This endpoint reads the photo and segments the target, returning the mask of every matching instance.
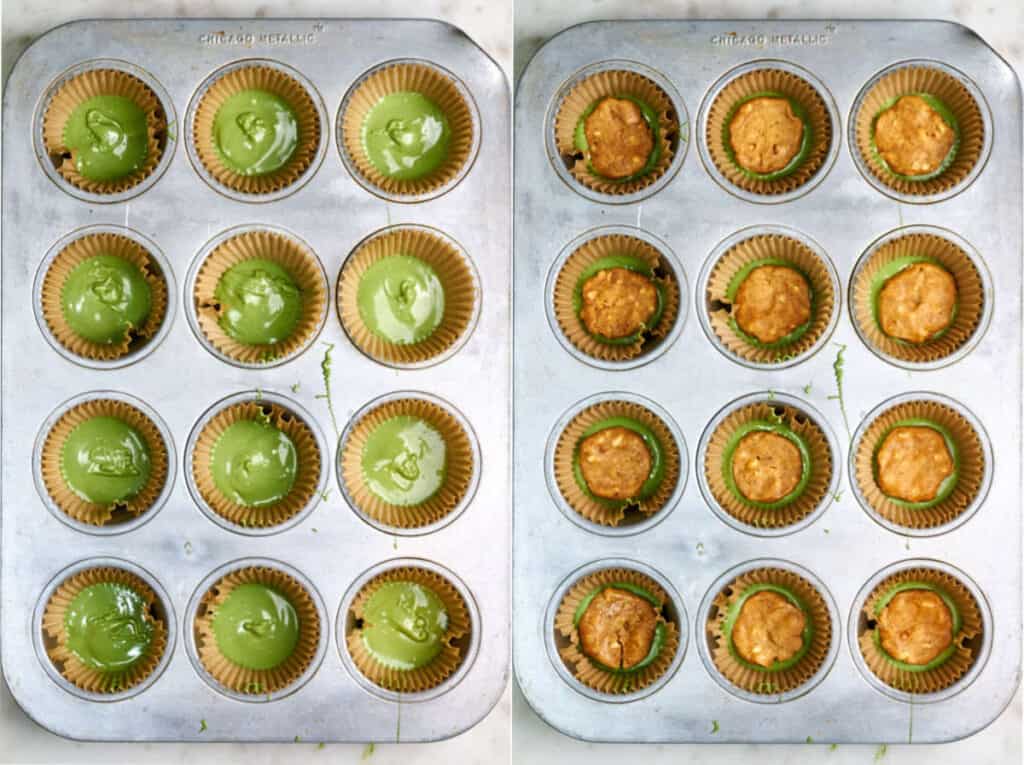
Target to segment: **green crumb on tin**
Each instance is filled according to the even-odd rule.
[[[829,751],[836,751],[838,747],[838,744],[834,743],[832,743],[829,747]]]
[[[205,732],[207,729],[207,723],[205,719],[201,719],[200,724],[199,733]]]
[[[887,754],[887,744],[883,744],[878,747],[875,754],[874,761],[877,762],[881,761]]]
[[[803,386],[803,391],[805,395],[809,395],[811,392],[812,388],[812,384],[808,383],[807,385]]]
[[[719,722],[716,720],[712,720],[712,725],[711,734],[715,734],[719,732],[720,728]]]
[[[364,761],[370,758],[374,754],[375,748],[375,744],[371,742],[371,743],[366,744],[363,750],[361,758]]]
[[[294,743],[300,743],[301,739],[299,735],[296,735],[293,740]]]
[[[329,487],[320,493],[321,499],[326,502],[329,499],[332,489]]]
[[[325,743],[321,741],[321,742],[318,743],[317,748],[316,746],[317,751],[321,750],[325,748]]]
[[[807,736],[805,742],[807,744],[813,744],[814,742],[813,738],[811,736]]]
[[[298,393],[298,392],[300,388],[300,384],[301,383],[297,382],[290,386],[291,391],[294,393]]]
[[[774,400],[775,398],[775,392],[774,390],[770,390],[767,392],[767,396],[769,400]]]
[[[704,544],[702,542],[698,542],[696,546],[696,549],[697,555],[703,555],[705,550]]]

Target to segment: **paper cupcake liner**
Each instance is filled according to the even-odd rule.
[[[358,84],[348,99],[341,121],[342,139],[345,151],[360,175],[371,184],[386,193],[407,196],[418,196],[431,193],[448,184],[457,177],[469,160],[473,148],[476,126],[468,103],[453,80],[432,66],[419,63],[394,63],[376,69]],[[385,96],[401,92],[414,92],[423,95],[438,106],[447,119],[451,133],[447,157],[439,167],[424,177],[404,180],[392,178],[381,173],[367,157],[362,138],[362,128],[369,111]]]
[[[648,351],[669,333],[678,317],[680,302],[679,285],[660,251],[650,243],[635,237],[621,234],[609,234],[596,237],[585,242],[570,255],[561,268],[555,282],[553,298],[555,316],[564,335],[578,349],[589,356],[605,361],[626,361],[637,357]],[[612,255],[627,255],[641,259],[649,265],[655,274],[654,282],[663,288],[665,301],[660,322],[631,345],[619,345],[600,342],[589,334],[576,312],[574,304],[575,289],[582,273],[596,261]]]
[[[441,575],[426,569],[414,567],[404,567],[386,571],[367,582],[355,597],[349,610],[352,625],[347,629],[346,642],[350,655],[356,667],[371,682],[388,690],[404,693],[414,693],[428,690],[441,684],[457,670],[464,659],[466,646],[471,630],[469,611],[463,597],[449,581]],[[448,626],[441,651],[430,663],[420,668],[404,670],[387,666],[379,661],[369,652],[362,637],[362,622],[367,601],[382,585],[389,582],[413,582],[428,588],[439,597],[448,615]]]
[[[41,451],[41,474],[47,493],[60,510],[76,521],[95,526],[105,526],[123,522],[142,515],[156,503],[168,479],[168,457],[167,446],[155,423],[142,411],[123,401],[112,399],[94,399],[76,405],[59,417],[46,436]],[[147,482],[135,497],[111,505],[88,502],[73,492],[64,479],[61,463],[62,450],[68,437],[77,426],[88,420],[100,416],[116,417],[137,430],[146,444],[150,458],[150,475]]]
[[[830,149],[834,129],[825,101],[817,89],[806,80],[786,70],[766,68],[741,74],[726,84],[709,107],[705,140],[711,158],[718,170],[730,183],[748,192],[764,195],[778,195],[791,192],[805,184],[822,169]],[[769,180],[753,178],[743,172],[729,157],[725,143],[725,133],[734,107],[740,102],[759,93],[766,92],[781,93],[805,109],[812,132],[812,143],[805,158],[793,172],[780,178]]]
[[[969,256],[957,245],[941,236],[919,233],[906,235],[885,243],[871,254],[855,274],[852,288],[854,320],[866,341],[883,354],[906,362],[923,363],[936,361],[950,356],[967,343],[979,326],[986,300],[983,284],[978,270]],[[872,297],[872,283],[881,269],[894,261],[908,257],[921,257],[938,263],[954,277],[957,291],[957,311],[953,324],[937,338],[919,344],[904,342],[890,337],[883,332],[876,318]]]
[[[287,357],[301,350],[319,330],[328,298],[328,288],[321,267],[315,256],[296,240],[274,231],[257,230],[240,233],[223,242],[207,255],[197,272],[193,292],[193,299],[199,328],[209,343],[221,353],[235,361],[247,364],[265,363]],[[235,340],[220,326],[221,306],[215,294],[221,278],[226,271],[241,262],[257,258],[275,262],[288,272],[301,291],[302,313],[292,333],[282,341],[267,345],[248,345]]]
[[[472,444],[469,435],[456,418],[444,407],[424,399],[408,398],[384,403],[365,414],[352,427],[341,449],[340,457],[342,478],[346,492],[358,511],[387,526],[406,529],[423,527],[437,522],[456,509],[465,497],[477,466],[474,460]],[[362,465],[362,456],[371,433],[383,422],[397,416],[411,416],[420,418],[428,423],[440,433],[446,445],[446,462],[444,482],[437,492],[423,503],[410,506],[395,505],[384,501],[370,490],[365,481]]]
[[[710,325],[724,347],[734,355],[749,362],[767,364],[785,361],[806,353],[818,342],[828,329],[836,309],[837,296],[830,271],[824,260],[804,243],[794,237],[778,234],[759,234],[739,242],[722,255],[712,268],[708,281],[706,296]],[[811,288],[812,302],[811,325],[805,333],[792,343],[783,346],[767,347],[755,345],[737,331],[732,322],[732,302],[727,295],[730,283],[745,266],[764,259],[781,260],[790,265],[804,276]]]
[[[156,594],[143,579],[125,570],[111,567],[101,567],[84,570],[71,576],[60,584],[47,603],[42,618],[42,628],[45,634],[55,645],[47,648],[47,654],[67,680],[80,689],[93,693],[118,693],[137,686],[153,673],[159,664],[167,647],[167,627],[162,616],[157,613],[158,604]],[[67,646],[65,615],[75,597],[85,589],[96,584],[120,584],[134,589],[146,603],[146,615],[153,628],[153,635],[147,654],[126,670],[114,673],[105,673],[84,664]]]
[[[750,693],[764,695],[780,695],[796,689],[806,683],[820,670],[826,659],[833,639],[831,616],[825,599],[813,584],[792,571],[778,568],[761,568],[741,574],[724,587],[715,597],[706,628],[713,662],[720,673],[733,685]],[[730,607],[739,600],[747,589],[756,584],[773,584],[786,588],[800,599],[806,607],[806,616],[813,628],[810,648],[801,660],[791,667],[777,671],[756,670],[742,663],[730,651],[729,640],[725,633],[725,623]]]
[[[201,599],[193,626],[198,656],[206,671],[222,686],[238,693],[254,695],[269,695],[287,687],[297,680],[309,667],[317,652],[322,627],[316,607],[310,594],[301,583],[283,571],[265,566],[253,566],[230,572],[214,583]],[[256,583],[271,587],[286,597],[295,610],[299,623],[299,636],[292,654],[278,666],[267,670],[250,669],[234,663],[220,652],[213,629],[213,622],[217,609],[235,588],[248,583]]]
[[[87,359],[108,361],[124,357],[142,346],[157,333],[167,313],[168,291],[166,279],[153,257],[142,245],[126,236],[110,233],[93,233],[74,240],[58,253],[51,263],[44,277],[41,292],[42,314],[50,330],[61,345],[76,355]],[[116,256],[136,265],[150,287],[151,306],[149,315],[141,327],[132,327],[121,342],[108,344],[96,343],[78,335],[68,324],[63,311],[62,291],[68,277],[75,267],[87,259],[102,254]]]
[[[297,414],[277,404],[265,401],[254,400],[233,405],[219,411],[205,424],[198,436],[191,458],[191,467],[195,483],[202,498],[213,511],[230,522],[246,527],[265,528],[281,524],[298,514],[305,508],[318,490],[321,474],[321,455],[313,431]],[[259,420],[264,418],[290,438],[296,449],[296,474],[294,483],[288,494],[278,502],[258,507],[249,507],[237,503],[222,494],[214,481],[212,463],[214,449],[221,435],[234,423],[244,420]]]
[[[559,436],[554,455],[554,470],[556,482],[563,497],[572,509],[588,520],[601,525],[615,527],[636,517],[650,517],[664,508],[672,495],[680,479],[681,463],[679,447],[672,433],[660,417],[641,405],[626,401],[604,401],[586,408],[573,418]],[[620,416],[629,417],[649,427],[661,444],[664,456],[665,472],[657,491],[650,497],[628,506],[607,504],[589,496],[581,489],[575,478],[573,466],[576,449],[584,431],[592,425],[605,419]]]
[[[117,194],[136,186],[152,174],[158,165],[166,148],[168,137],[167,118],[156,94],[140,79],[124,71],[112,69],[93,69],[74,76],[61,85],[47,105],[42,126],[44,148],[60,174],[71,185],[86,192],[98,194]],[[91,180],[77,171],[71,149],[65,145],[64,134],[65,127],[76,107],[95,96],[120,96],[129,99],[142,109],[146,116],[147,130],[147,154],[142,167],[125,177],[107,181]]]
[[[977,656],[971,644],[982,634],[982,619],[979,605],[968,589],[954,576],[935,569],[917,568],[898,572],[881,582],[868,597],[862,610],[864,621],[858,636],[858,641],[862,655],[869,669],[877,678],[890,687],[909,693],[922,694],[938,692],[953,685],[969,671]],[[875,643],[874,636],[876,621],[875,606],[894,586],[908,582],[924,582],[940,588],[955,604],[962,618],[962,630],[952,638],[957,648],[947,661],[930,670],[914,672],[899,668],[891,662]]]
[[[675,622],[667,620],[663,613],[659,615],[659,622],[666,625],[666,639],[661,652],[651,664],[633,673],[619,673],[611,672],[595,664],[582,652],[580,635],[574,621],[576,610],[584,599],[598,587],[621,582],[633,584],[643,588],[653,595],[665,606],[670,604],[669,596],[655,580],[635,570],[620,568],[610,568],[587,575],[574,583],[562,600],[556,613],[554,627],[556,634],[564,640],[559,652],[565,664],[579,682],[601,693],[617,695],[639,691],[651,685],[666,673],[671,665],[679,648],[679,629]]]
[[[649,186],[665,175],[672,163],[680,136],[679,120],[671,99],[655,82],[636,72],[625,70],[610,70],[595,73],[584,78],[571,89],[560,105],[554,121],[555,142],[558,151],[573,177],[584,186],[600,193],[612,195],[632,194]],[[609,180],[593,174],[588,167],[588,161],[575,146],[575,131],[581,117],[590,106],[602,98],[630,96],[646,104],[656,113],[658,118],[660,155],[656,164],[651,170],[640,177],[624,181]]]
[[[410,228],[400,228],[383,233],[361,244],[347,259],[339,275],[337,290],[337,306],[342,325],[352,342],[370,357],[385,363],[412,365],[437,357],[457,343],[467,330],[474,313],[478,292],[473,273],[465,257],[453,244],[438,236],[422,230]],[[432,267],[440,280],[444,293],[444,313],[439,325],[429,337],[417,343],[399,344],[388,342],[368,329],[359,313],[358,290],[360,282],[367,269],[381,259],[393,255],[414,256]]]
[[[723,510],[741,522],[757,528],[779,528],[795,524],[809,515],[824,502],[828,501],[828,493],[833,474],[833,456],[824,430],[805,412],[789,405],[767,401],[747,405],[731,413],[720,423],[711,436],[706,451],[704,463],[705,476],[714,499]],[[780,421],[803,439],[810,453],[811,471],[810,478],[802,493],[787,505],[774,509],[764,508],[744,502],[729,489],[723,475],[725,456],[729,441],[740,428],[755,420]]]
[[[309,169],[317,153],[323,129],[312,96],[300,82],[279,69],[263,65],[254,65],[232,70],[215,80],[202,96],[197,106],[191,128],[194,147],[203,166],[218,183],[237,192],[248,194],[271,194],[291,185]],[[275,172],[259,175],[243,175],[234,171],[224,163],[214,143],[214,123],[217,112],[228,99],[240,92],[252,89],[262,90],[276,95],[291,107],[296,116],[298,137],[297,144],[289,161]]]
[[[855,477],[860,493],[871,508],[888,521],[907,528],[924,529],[945,525],[961,515],[977,498],[987,468],[982,443],[979,435],[965,417],[950,406],[935,401],[921,400],[896,405],[879,415],[867,426],[855,448]],[[875,453],[885,435],[896,423],[908,419],[924,419],[940,425],[950,433],[959,453],[959,475],[955,488],[945,500],[932,507],[922,508],[910,508],[893,501],[882,492],[875,479]]]
[[[883,184],[901,194],[917,196],[928,196],[945,192],[962,182],[971,172],[981,156],[985,139],[984,125],[980,107],[968,90],[959,80],[944,71],[927,66],[909,65],[896,69],[879,79],[864,96],[854,117],[857,150],[872,174]],[[872,146],[874,120],[885,105],[901,96],[916,93],[927,93],[945,104],[955,117],[959,126],[960,142],[954,159],[950,166],[935,178],[921,181],[908,181],[894,175],[879,161]]]

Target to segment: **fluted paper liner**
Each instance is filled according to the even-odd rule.
[[[584,186],[600,193],[612,195],[625,195],[637,192],[653,184],[667,172],[674,158],[680,137],[679,118],[667,93],[652,80],[636,72],[627,70],[609,70],[595,73],[584,78],[571,89],[560,105],[553,126],[557,150],[574,178]],[[618,181],[603,178],[590,171],[588,161],[575,145],[575,132],[580,119],[589,107],[604,98],[630,96],[649,106],[657,114],[659,132],[658,141],[660,152],[657,162],[646,174],[630,180]]]
[[[367,181],[385,193],[404,196],[418,196],[431,193],[451,183],[459,174],[469,160],[473,148],[476,126],[468,103],[453,80],[432,66],[420,63],[395,63],[376,69],[356,86],[341,117],[344,150],[361,176]],[[362,128],[368,113],[385,96],[401,92],[415,92],[425,97],[437,105],[448,121],[450,137],[446,159],[441,165],[424,177],[406,180],[393,178],[383,174],[373,165],[366,153],[362,137]]]
[[[289,686],[305,672],[314,659],[317,652],[322,627],[316,607],[310,594],[300,582],[285,572],[266,566],[252,566],[230,572],[214,583],[201,599],[193,626],[199,659],[208,673],[225,688],[239,693],[257,696],[272,694]],[[217,609],[237,587],[251,582],[272,588],[284,596],[294,608],[299,621],[299,633],[297,642],[290,656],[277,666],[267,670],[249,669],[233,662],[220,652],[213,629],[213,624]]]
[[[366,583],[356,596],[350,606],[351,626],[347,628],[346,643],[353,662],[359,671],[374,684],[389,690],[404,693],[417,693],[437,687],[456,671],[464,659],[464,648],[471,631],[470,615],[464,599],[455,587],[442,575],[426,569],[415,567],[402,567],[383,572]],[[391,582],[409,582],[418,584],[430,590],[440,599],[448,616],[448,626],[442,641],[441,651],[431,662],[422,667],[406,670],[390,667],[379,661],[368,649],[363,638],[362,625],[368,600],[382,585]]]
[[[61,345],[78,356],[93,360],[109,361],[124,357],[142,346],[157,333],[167,313],[168,289],[165,276],[152,256],[141,244],[126,236],[110,233],[93,233],[76,239],[61,250],[52,261],[44,277],[41,292],[41,307],[43,316],[50,330]],[[98,255],[113,255],[131,263],[137,267],[150,288],[150,313],[140,327],[131,327],[122,341],[109,344],[97,343],[80,336],[69,325],[63,311],[62,291],[70,273],[85,260]]]
[[[609,568],[584,576],[571,586],[559,605],[553,626],[557,637],[562,638],[559,653],[563,661],[579,682],[601,693],[615,695],[635,692],[650,686],[666,673],[671,665],[679,648],[679,630],[676,623],[667,619],[663,609],[670,604],[669,596],[655,580],[635,570],[623,568]],[[616,583],[629,583],[645,589],[661,603],[658,621],[665,625],[665,640],[662,650],[650,665],[631,673],[615,673],[596,665],[582,652],[580,635],[574,622],[576,612],[582,601],[597,588]]]
[[[731,516],[748,525],[759,528],[780,528],[797,523],[830,499],[828,493],[834,470],[832,453],[824,430],[805,411],[779,402],[765,401],[747,405],[728,414],[713,432],[707,446],[704,464],[705,475],[712,494],[718,505]],[[729,489],[723,474],[726,452],[730,440],[739,429],[753,421],[780,422],[804,440],[810,456],[810,479],[800,495],[784,506],[773,509],[760,507],[743,501]]]
[[[297,414],[278,404],[267,401],[253,400],[228,406],[215,414],[200,431],[190,460],[194,481],[203,499],[212,510],[225,519],[241,526],[261,528],[276,526],[292,518],[307,506],[317,491],[321,475],[321,455],[313,431]],[[229,427],[241,420],[265,420],[291,438],[296,450],[296,476],[292,487],[287,495],[275,503],[257,507],[241,505],[224,496],[215,483],[212,467],[214,450],[219,439]]]
[[[558,273],[554,287],[553,301],[555,315],[563,333],[574,346],[587,355],[605,361],[626,361],[637,357],[650,350],[670,332],[678,317],[680,302],[679,286],[674,273],[656,247],[642,239],[622,234],[607,234],[588,240],[569,256]],[[661,319],[657,325],[644,333],[632,345],[603,343],[591,336],[577,314],[574,303],[575,290],[582,273],[596,261],[614,255],[627,255],[640,259],[649,265],[654,274],[653,281],[664,290],[664,304]]]
[[[155,423],[140,410],[124,401],[100,398],[83,402],[73,407],[59,417],[46,436],[41,451],[41,473],[48,495],[63,512],[76,521],[95,526],[105,526],[123,522],[139,516],[154,506],[168,479],[168,457],[167,446]],[[83,499],[73,492],[64,479],[61,462],[62,451],[67,438],[76,427],[88,420],[102,416],[116,417],[129,425],[139,433],[146,445],[150,459],[150,478],[135,497],[110,505],[90,502]]]
[[[976,658],[972,644],[981,636],[983,629],[980,608],[973,595],[956,577],[936,569],[915,568],[898,572],[881,582],[866,599],[862,611],[865,621],[859,632],[858,641],[862,655],[870,671],[885,684],[900,691],[917,694],[935,693],[953,685],[969,671]],[[874,636],[877,617],[874,612],[876,605],[895,585],[918,582],[934,585],[948,596],[960,612],[962,622],[961,631],[952,637],[957,649],[943,664],[929,670],[914,672],[899,668],[890,661],[875,642]]]
[[[963,83],[948,73],[928,66],[909,65],[898,68],[879,79],[865,95],[853,119],[856,130],[856,148],[871,173],[882,183],[900,194],[919,196],[929,196],[947,191],[960,183],[971,173],[981,156],[985,140],[984,123],[979,105]],[[959,127],[959,144],[955,157],[949,167],[933,179],[919,181],[909,181],[892,174],[877,158],[873,145],[873,122],[887,103],[901,96],[919,93],[929,94],[947,106],[956,119]]]
[[[919,400],[896,405],[877,416],[867,427],[855,447],[855,479],[862,496],[873,510],[892,523],[912,529],[929,529],[949,523],[962,514],[977,498],[987,468],[983,447],[980,437],[968,420],[955,409],[945,404],[927,400]],[[959,475],[954,489],[946,499],[934,506],[923,508],[910,508],[893,501],[882,492],[875,479],[875,454],[886,434],[899,422],[908,419],[924,419],[943,427],[950,433],[958,451]]]
[[[72,77],[60,86],[46,107],[42,127],[44,148],[61,176],[74,187],[93,194],[115,194],[123,192],[139,184],[153,173],[166,150],[168,127],[166,114],[156,94],[140,79],[124,71],[113,69],[91,69]],[[97,96],[121,96],[134,102],[145,114],[147,129],[147,152],[142,167],[125,177],[112,180],[102,181],[87,178],[76,169],[71,149],[66,146],[64,136],[65,127],[75,109],[87,100]]]
[[[144,580],[129,571],[112,567],[98,567],[84,570],[69,577],[59,585],[45,606],[41,625],[45,635],[56,644],[47,647],[47,653],[64,678],[80,689],[93,693],[118,693],[137,686],[153,673],[159,664],[167,647],[167,626],[163,618],[156,611],[159,605],[156,594]],[[146,654],[136,663],[124,671],[105,673],[84,664],[67,646],[65,615],[72,602],[85,589],[96,584],[117,584],[132,588],[145,602],[145,618],[153,628],[152,638]]]
[[[812,179],[823,167],[832,143],[834,127],[823,96],[811,83],[796,74],[780,69],[765,68],[741,74],[727,83],[709,107],[705,140],[711,158],[719,172],[732,184],[748,192],[768,196],[785,194],[794,191]],[[773,180],[751,178],[730,159],[725,143],[729,120],[737,104],[757,94],[765,92],[780,93],[802,107],[806,113],[807,121],[812,131],[811,144],[805,158],[791,173]]]
[[[708,281],[706,296],[708,314],[711,327],[721,343],[730,353],[749,362],[767,364],[783,362],[808,352],[821,338],[828,329],[836,308],[836,284],[823,258],[798,239],[780,234],[759,234],[739,242],[722,255],[712,268]],[[811,290],[812,306],[811,323],[806,332],[791,344],[775,347],[755,346],[732,326],[732,303],[727,294],[731,281],[747,265],[765,259],[784,261],[805,278]]]
[[[611,400],[597,403],[584,409],[571,420],[559,436],[554,455],[554,474],[561,494],[570,507],[589,521],[602,525],[615,527],[636,516],[647,518],[662,510],[668,502],[680,480],[681,464],[679,446],[666,423],[658,416],[644,406],[632,402]],[[587,495],[579,486],[574,475],[574,456],[584,431],[592,425],[606,419],[620,416],[631,418],[645,425],[655,434],[662,447],[665,469],[662,481],[652,496],[629,506],[618,504],[604,503]]]
[[[424,399],[409,398],[385,402],[366,413],[353,426],[340,451],[342,479],[348,494],[358,511],[383,524],[393,527],[407,529],[423,527],[437,522],[453,511],[465,497],[475,470],[473,450],[469,435],[456,418],[444,407]],[[367,441],[375,429],[384,422],[397,416],[412,416],[422,419],[440,433],[446,446],[445,479],[435,494],[420,504],[407,506],[395,505],[384,501],[370,490],[366,483],[363,471],[362,460]]]
[[[814,585],[793,571],[768,567],[743,573],[730,582],[716,595],[705,627],[711,650],[711,658],[719,672],[734,686],[750,693],[769,696],[787,693],[805,684],[818,672],[825,662],[833,639],[831,618],[828,606],[823,596]],[[805,615],[812,627],[811,643],[805,655],[791,667],[777,671],[755,670],[739,661],[730,651],[729,638],[725,633],[725,624],[730,607],[739,600],[747,589],[757,584],[771,584],[786,588],[801,600],[806,609]]]
[[[857,271],[853,280],[853,316],[864,338],[881,353],[899,360],[916,363],[933,362],[948,357],[966,344],[978,328],[987,298],[979,271],[969,256],[956,244],[938,235],[914,233],[891,240],[874,251]],[[872,284],[881,269],[894,261],[908,257],[920,257],[940,265],[954,277],[957,292],[956,315],[953,322],[940,336],[922,343],[903,342],[885,334],[876,317],[872,297]]]
[[[203,335],[221,353],[238,362],[252,364],[271,362],[298,353],[318,331],[322,322],[328,298],[328,286],[316,256],[291,237],[270,230],[255,230],[238,234],[223,242],[208,254],[198,270],[193,291],[193,298],[198,324]],[[288,337],[276,343],[267,345],[248,345],[232,338],[220,325],[221,305],[215,294],[218,285],[225,272],[235,265],[251,259],[262,259],[275,262],[287,271],[301,291],[302,311],[296,326]]]
[[[202,96],[197,106],[191,128],[194,147],[203,166],[218,183],[237,192],[254,195],[275,193],[293,184],[310,168],[317,153],[323,128],[312,96],[298,80],[276,68],[264,65],[252,65],[230,71],[214,81]],[[297,143],[291,157],[285,165],[270,173],[255,175],[243,175],[236,172],[224,163],[215,145],[214,124],[217,112],[228,99],[242,91],[254,89],[271,93],[282,99],[295,113],[297,124]]]
[[[385,363],[412,365],[439,356],[457,343],[468,329],[478,297],[478,291],[472,271],[464,255],[450,242],[429,232],[410,228],[400,228],[377,236],[359,246],[347,259],[339,275],[337,290],[337,306],[342,325],[353,343],[369,356]],[[413,256],[429,265],[436,273],[444,291],[444,312],[440,323],[430,336],[416,343],[398,344],[390,342],[373,333],[365,324],[359,311],[358,292],[360,282],[367,270],[380,259],[395,255]]]

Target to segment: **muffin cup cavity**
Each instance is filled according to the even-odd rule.
[[[398,367],[419,367],[442,360],[459,348],[469,335],[480,309],[480,285],[472,262],[455,242],[437,231],[413,226],[396,226],[377,233],[360,243],[345,261],[338,278],[337,291],[337,309],[343,328],[351,340],[364,354],[386,365]],[[361,280],[369,268],[383,259],[395,255],[411,256],[425,263],[433,269],[444,290],[444,312],[439,325],[426,339],[408,344],[393,343],[374,333],[366,324],[360,312],[358,297]]]
[[[355,179],[369,191],[397,202],[418,202],[438,196],[454,187],[470,169],[479,147],[479,119],[469,94],[453,74],[433,64],[421,61],[403,60],[382,64],[363,75],[346,95],[342,103],[338,119],[338,138],[343,160]],[[363,125],[371,110],[386,96],[404,92],[418,93],[436,104],[446,118],[451,132],[446,157],[440,165],[423,177],[412,179],[397,179],[381,173],[369,158],[363,139]]]

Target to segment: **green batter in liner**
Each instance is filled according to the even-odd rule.
[[[936,669],[948,661],[960,649],[959,636],[963,626],[963,619],[959,609],[950,595],[937,585],[922,581],[911,581],[898,583],[891,588],[879,599],[874,608],[874,616],[879,617],[884,609],[898,593],[913,590],[926,590],[936,594],[949,610],[952,617],[952,641],[946,649],[931,661],[923,665],[917,665],[899,661],[888,654],[882,647],[880,629],[876,623],[872,635],[876,649],[883,658],[901,670],[914,673],[926,672]]]
[[[879,317],[879,301],[881,291],[890,280],[911,266],[922,263],[931,264],[949,273],[948,269],[939,260],[927,256],[909,255],[896,258],[879,268],[871,280],[870,289],[871,313],[878,330],[895,343],[908,346],[916,346],[936,340],[944,336],[956,322],[959,312],[959,300],[956,301],[946,326],[921,343],[916,343],[886,334],[882,327]]]
[[[632,582],[622,582],[617,581],[603,584],[597,587],[581,600],[574,614],[572,625],[578,629],[580,621],[596,596],[606,589],[617,589],[626,591],[638,596],[649,602],[662,618],[657,622],[648,654],[637,664],[629,668],[617,668],[607,666],[589,656],[586,657],[594,666],[606,672],[621,675],[629,675],[634,674],[648,667],[656,661],[661,654],[665,646],[668,634],[667,626],[662,613],[664,605],[657,597],[645,588]]]
[[[800,103],[780,92],[774,91],[763,91],[746,96],[731,107],[725,118],[722,128],[722,144],[724,152],[733,166],[745,176],[753,180],[770,182],[790,176],[806,161],[814,144],[814,131],[807,111]],[[792,159],[782,169],[769,173],[760,173],[747,169],[738,162],[730,137],[730,126],[737,112],[744,104],[759,98],[783,99],[788,102],[794,114],[803,123],[803,132],[799,149]]]
[[[615,416],[598,421],[583,431],[576,443],[573,453],[573,475],[580,489],[588,497],[607,506],[616,508],[628,506],[650,498],[657,492],[664,478],[666,470],[664,448],[654,431],[642,422],[626,416]],[[597,496],[591,492],[584,478],[579,462],[581,444],[587,438],[605,430],[617,427],[627,428],[641,437],[650,454],[651,460],[651,468],[647,478],[636,496],[623,500],[613,500]]]
[[[620,254],[597,259],[584,270],[577,279],[573,294],[573,307],[580,324],[590,337],[599,342],[610,345],[631,345],[644,338],[661,323],[666,305],[666,288],[663,280],[659,278],[654,269],[643,259],[632,255]],[[657,292],[657,306],[640,330],[628,336],[620,338],[611,338],[589,332],[581,317],[583,306],[583,285],[598,273],[617,268],[622,268],[645,276],[652,282]]]
[[[812,467],[809,447],[803,437],[784,424],[783,417],[771,420],[754,420],[746,423],[737,429],[730,437],[723,452],[722,467],[723,479],[730,493],[743,503],[754,507],[769,510],[782,508],[794,502],[803,494],[810,480]],[[743,495],[736,484],[732,468],[733,457],[740,442],[745,436],[755,432],[768,432],[784,437],[796,446],[800,453],[802,466],[800,479],[796,487],[788,494],[777,502],[768,503],[752,500]]]
[[[911,502],[890,496],[886,494],[886,498],[893,503],[909,509],[925,509],[937,506],[948,499],[957,486],[960,474],[960,452],[952,433],[945,427],[931,420],[924,418],[907,418],[896,422],[881,434],[872,453],[872,464],[875,483],[880,487],[878,474],[879,468],[877,460],[878,453],[889,434],[898,427],[924,427],[929,428],[937,432],[942,436],[953,463],[953,472],[940,485],[938,493],[934,499],[921,502]]]
[[[788,588],[777,584],[765,582],[751,585],[745,589],[738,599],[730,605],[723,624],[723,634],[727,642],[729,652],[733,659],[746,668],[762,673],[774,673],[790,669],[800,663],[807,654],[813,642],[814,632],[812,616],[805,602]],[[805,624],[802,634],[802,644],[800,649],[791,657],[783,661],[777,661],[767,668],[744,659],[735,647],[732,636],[732,631],[744,605],[751,596],[764,591],[773,592],[783,597],[798,608],[804,614]]]
[[[805,336],[814,324],[818,305],[818,297],[807,274],[786,259],[769,257],[754,260],[746,264],[732,277],[727,288],[726,297],[730,304],[734,304],[740,287],[755,269],[766,266],[775,266],[788,268],[798,273],[806,282],[810,295],[810,314],[808,320],[783,337],[771,343],[765,343],[744,331],[731,313],[728,320],[732,330],[746,342],[755,347],[770,349],[783,349],[792,345]]]
[[[646,102],[634,96],[626,94],[618,94],[610,96],[605,96],[591,103],[584,111],[577,122],[574,134],[574,145],[577,150],[583,153],[587,160],[587,166],[588,172],[598,178],[613,183],[624,183],[636,180],[652,172],[657,166],[661,156],[660,134],[661,130],[660,122],[657,112]],[[646,123],[651,132],[653,143],[653,148],[644,166],[637,172],[623,178],[610,178],[597,172],[590,163],[589,147],[585,131],[586,119],[592,114],[599,104],[608,98],[621,99],[630,101],[639,108]]]
[[[894,177],[909,182],[921,182],[931,180],[940,176],[952,165],[955,160],[960,147],[961,139],[961,132],[957,118],[946,104],[931,94],[919,92],[901,94],[887,101],[871,120],[870,142],[872,159],[889,174]],[[892,170],[878,150],[875,141],[875,133],[878,120],[885,112],[894,107],[897,102],[905,96],[917,96],[927,103],[954,132],[954,141],[949,151],[938,168],[930,173],[913,176],[902,175]]]

